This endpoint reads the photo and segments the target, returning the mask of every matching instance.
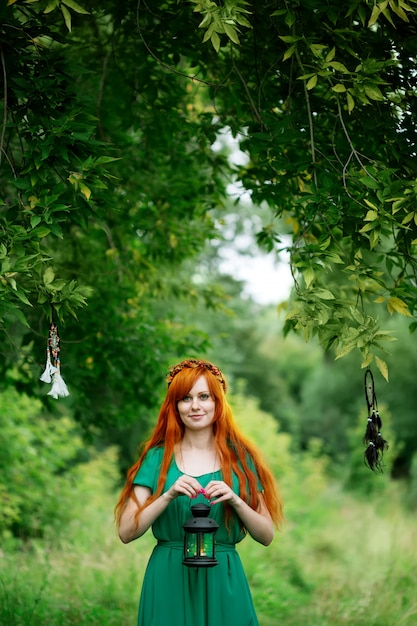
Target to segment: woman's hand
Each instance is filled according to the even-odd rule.
[[[173,500],[179,496],[184,495],[190,498],[195,498],[200,493],[205,493],[198,481],[194,477],[184,474],[180,476],[164,495],[170,500]]]
[[[210,500],[213,506],[221,502],[227,502],[232,506],[248,532],[254,539],[264,545],[269,545],[274,537],[274,526],[269,512],[265,504],[262,493],[258,493],[258,506],[255,511],[226,484],[222,481],[211,481],[207,486],[203,492],[206,498]]]
[[[147,487],[136,485],[134,489],[136,500],[129,498],[121,517],[119,528],[119,536],[124,543],[131,541],[143,535],[156,519],[166,508],[170,502],[179,496],[185,495],[190,498],[194,498],[200,493],[205,493],[199,482],[193,477],[186,475],[181,475],[170,488],[142,510],[137,520],[136,515],[138,506],[144,506],[151,493],[150,489]]]
[[[227,502],[233,506],[238,503],[237,502],[240,498],[233,491],[229,485],[222,481],[210,481],[203,492],[204,495],[209,501],[210,499],[212,506],[221,502]]]

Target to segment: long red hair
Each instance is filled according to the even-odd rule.
[[[283,519],[283,508],[276,481],[270,469],[263,459],[259,450],[240,431],[236,424],[230,407],[225,396],[226,382],[222,383],[202,361],[198,366],[186,367],[177,372],[169,385],[165,399],[161,407],[155,428],[149,440],[144,443],[138,461],[128,470],[126,482],[115,508],[115,516],[118,526],[125,506],[131,497],[135,499],[133,481],[148,451],[155,447],[165,447],[156,491],[147,499],[143,509],[160,496],[166,481],[167,472],[172,460],[176,445],[180,443],[184,435],[184,427],[177,408],[178,402],[188,394],[199,377],[205,376],[210,393],[215,401],[215,410],[213,422],[214,445],[220,461],[224,481],[231,487],[233,472],[238,476],[240,497],[256,510],[258,503],[258,479],[262,486],[265,503],[276,526],[280,525]],[[142,509],[138,507],[137,516]]]

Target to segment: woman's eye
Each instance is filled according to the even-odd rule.
[[[209,399],[209,394],[204,393],[200,395],[200,399],[203,400],[205,400]]]
[[[183,397],[184,398],[181,400],[186,402],[191,400],[191,396],[187,395]]]

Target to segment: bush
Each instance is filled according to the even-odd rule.
[[[67,516],[70,509],[70,498],[74,490],[74,469],[77,457],[84,452],[82,440],[75,424],[68,415],[52,418],[44,415],[40,401],[18,393],[15,388],[9,387],[0,394],[0,430],[2,434],[0,441],[0,496],[2,503],[0,510],[0,537],[14,536],[25,539],[31,537],[42,536],[46,527],[57,527]]]

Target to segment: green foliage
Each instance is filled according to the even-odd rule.
[[[303,455],[291,455],[287,436],[277,431],[273,418],[260,410],[252,399],[233,397],[236,418],[242,429],[261,445],[266,456],[278,470],[285,503],[286,525],[268,549],[247,538],[238,547],[247,573],[260,623],[264,626],[274,626],[278,621],[285,626],[299,626],[300,622],[325,626],[390,626],[397,623],[412,626],[415,620],[415,569],[417,561],[415,518],[401,506],[402,490],[398,483],[388,483],[380,495],[374,493],[365,500],[346,494],[339,484],[326,478],[323,462],[314,449]],[[74,489],[65,521],[42,539],[36,539],[17,549],[3,540],[0,562],[0,622],[12,626],[32,624],[110,626],[135,622],[142,577],[155,540],[150,533],[128,546],[121,545],[113,523],[112,512],[116,497],[113,485],[118,476],[117,454],[114,448],[81,465],[74,475]]]
[[[113,2],[41,1],[1,5],[2,81],[0,152],[2,203],[0,214],[0,318],[5,338],[1,368],[4,377],[13,362],[20,370],[19,388],[41,394],[40,376],[49,319],[60,322],[64,376],[72,393],[66,404],[92,434],[97,426],[105,440],[122,439],[122,433],[147,430],[162,392],[161,369],[185,353],[206,353],[225,343],[224,358],[235,378],[244,378],[250,393],[260,392],[263,404],[304,447],[313,438],[322,437],[326,452],[348,452],[346,425],[357,416],[354,364],[347,366],[349,396],[322,381],[328,370],[320,369],[315,379],[323,396],[313,390],[310,374],[317,365],[316,341],[340,358],[359,350],[363,368],[371,364],[388,380],[388,352],[397,329],[386,323],[385,312],[416,324],[415,258],[416,221],[415,107],[416,3],[353,1],[342,7],[339,2],[302,1],[296,4],[228,2]],[[299,345],[268,338],[279,356],[257,348],[258,335],[249,322],[245,302],[234,310],[238,332],[234,335],[231,323],[219,324],[226,299],[239,298],[239,286],[214,272],[213,250],[204,257],[205,245],[219,237],[218,220],[237,209],[225,200],[227,184],[232,178],[250,192],[256,217],[268,206],[273,213],[258,232],[258,243],[273,254],[287,247],[295,280],[295,294],[286,311],[285,333],[294,330],[313,343],[307,359],[299,359]],[[417,444],[408,408],[398,416],[392,408],[394,391],[389,407],[408,464]],[[224,153],[212,150],[220,131],[229,130],[248,157],[244,165],[230,165]],[[58,410],[50,398],[43,398],[50,411]],[[255,320],[260,309],[249,312]]]
[[[353,1],[346,7],[334,0],[324,5],[314,1],[283,7],[278,2],[251,4],[242,1],[147,4],[104,2],[15,2],[2,9],[3,129],[1,136],[2,230],[0,246],[0,319],[19,350],[34,338],[15,321],[33,330],[44,318],[65,320],[71,342],[83,339],[88,356],[77,354],[77,363],[98,363],[97,338],[119,345],[112,358],[128,336],[136,347],[146,333],[135,334],[133,319],[158,319],[149,337],[161,336],[156,350],[167,356],[193,344],[193,332],[170,323],[178,296],[193,297],[198,291],[190,280],[181,285],[177,273],[183,262],[196,258],[206,243],[218,235],[212,213],[225,208],[224,195],[232,171],[257,205],[269,205],[275,218],[260,230],[258,242],[268,250],[289,249],[296,288],[284,331],[297,330],[307,339],[314,337],[339,357],[359,349],[364,367],[373,362],[388,379],[387,346],[392,337],[381,324],[374,301],[394,315],[409,316],[412,330],[415,311],[415,147],[414,108],[415,3]],[[220,130],[227,128],[238,139],[249,163],[233,167],[211,148]],[[96,377],[83,370],[82,401],[86,404],[100,386]],[[139,356],[152,369],[162,358],[153,356],[153,340],[147,341]],[[133,376],[143,384],[144,395],[152,394],[153,371],[145,381],[137,370]],[[125,378],[133,360],[117,368],[115,386]],[[106,299],[104,324],[101,317],[103,293]],[[88,300],[89,314],[78,317]],[[130,394],[128,404],[133,407],[138,395]],[[78,328],[69,318],[79,317]]]
[[[239,167],[238,178],[251,193],[255,203],[267,202],[275,215],[286,219],[291,245],[280,244],[288,249],[296,282],[294,301],[288,311],[286,331],[295,330],[306,337],[317,336],[322,345],[342,356],[354,349],[360,350],[363,366],[374,362],[386,379],[389,371],[384,356],[386,342],[391,340],[376,316],[369,314],[369,304],[376,300],[390,312],[414,318],[416,310],[414,247],[416,243],[414,212],[415,196],[415,130],[410,123],[415,111],[416,93],[412,76],[416,51],[415,41],[416,4],[352,2],[348,6],[335,3],[303,2],[283,8],[277,3],[253,6],[252,30],[245,32],[245,42],[240,47],[220,52],[218,63],[224,70],[231,67],[237,80],[220,90],[216,100],[224,121],[236,135],[241,134],[241,146],[250,159],[249,164]],[[259,243],[271,250],[278,248],[281,233],[268,227],[259,232]]]
[[[108,252],[118,256],[118,273],[129,268],[153,288],[167,267],[193,257],[216,232],[210,211],[220,205],[230,166],[210,149],[220,129],[229,128],[249,158],[249,164],[235,167],[237,180],[250,192],[255,203],[269,205],[275,217],[283,218],[291,243],[280,243],[283,232],[267,224],[259,234],[259,243],[269,250],[289,249],[296,289],[287,317],[286,331],[295,330],[308,338],[316,335],[323,346],[340,356],[359,349],[364,367],[373,362],[387,380],[386,342],[392,340],[368,305],[375,300],[392,314],[409,316],[413,330],[416,308],[414,247],[416,243],[414,129],[415,97],[414,80],[416,3],[354,1],[343,7],[335,0],[325,5],[311,1],[283,7],[278,2],[251,4],[240,0],[192,2],[192,7],[174,2],[119,5],[111,0],[99,4],[66,2],[14,2],[3,10],[3,89],[8,98],[3,99],[2,169],[4,196],[2,303],[5,328],[14,319],[31,324],[30,305],[40,305],[48,317],[72,315],[85,304],[88,284],[78,287],[79,263],[72,264],[68,238],[76,232],[87,238],[87,225],[104,229],[109,239]],[[57,280],[45,289],[44,274],[50,265]],[[204,30],[203,43],[199,37],[198,26]],[[115,225],[119,238],[113,241]]]
[[[210,40],[215,50],[218,52],[221,45],[221,36],[224,35],[232,42],[236,45],[240,43],[238,34],[240,26],[251,28],[251,25],[246,16],[251,13],[245,8],[250,4],[244,0],[227,0],[219,5],[211,0],[191,0],[196,5],[194,11],[202,14],[203,18],[198,27],[206,29],[203,39],[203,43]]]
[[[42,17],[37,3],[14,3],[4,12],[2,26],[1,87],[3,96],[0,107],[3,121],[0,150],[0,177],[2,190],[0,220],[1,231],[0,260],[0,328],[5,331],[15,319],[27,326],[32,307],[40,305],[49,319],[61,319],[85,305],[89,290],[66,272],[59,276],[54,274],[51,257],[55,240],[63,240],[68,222],[87,223],[89,217],[98,211],[99,199],[111,177],[107,167],[114,160],[109,147],[95,138],[96,124],[92,106],[77,90],[72,75],[81,69],[68,59],[59,30],[48,17]]]
[[[171,357],[189,346],[203,351],[206,338],[192,326],[173,322],[173,303],[179,299],[204,298],[213,306],[224,296],[208,287],[198,294],[192,284],[192,276],[178,276],[179,265],[199,252],[207,240],[217,236],[210,210],[222,204],[225,182],[223,176],[226,160],[209,149],[216,136],[216,124],[184,82],[146,54],[146,44],[140,45],[135,24],[136,11],[128,10],[121,23],[116,2],[81,10],[75,2],[17,2],[5,10],[3,32],[5,40],[3,74],[5,125],[0,176],[4,192],[2,213],[0,312],[6,337],[1,365],[3,373],[17,360],[25,374],[20,383],[29,393],[45,391],[39,383],[49,319],[60,323],[63,374],[69,386],[75,415],[88,429],[97,424],[103,431],[118,422],[123,427],[137,421],[145,428],[149,410],[159,398],[162,369]],[[71,35],[60,17],[68,10],[72,13]],[[161,36],[151,28],[153,44]],[[172,22],[173,33],[181,21]]]
[[[414,454],[412,458],[410,470],[410,479],[405,494],[405,501],[411,509],[415,510],[417,503],[417,454]]]
[[[309,371],[303,381],[301,392],[301,400],[298,408],[300,444],[305,445],[311,437],[319,438],[323,441],[324,449],[332,458],[336,464],[349,465],[349,458],[356,456],[358,465],[362,467],[363,449],[361,442],[366,426],[366,418],[362,417],[362,429],[358,423],[358,416],[363,415],[366,405],[364,390],[364,370],[359,370],[353,354],[336,362],[328,358],[320,356],[314,368]],[[386,467],[385,472],[389,474],[394,462],[393,471],[395,476],[403,476],[407,475],[415,449],[417,438],[414,398],[415,381],[412,374],[416,367],[414,346],[410,339],[406,323],[394,325],[391,319],[387,324],[400,340],[393,343],[390,357],[391,367],[391,376],[388,385],[378,371],[374,371],[375,381],[375,389],[382,419],[384,432],[386,423],[388,431],[384,436],[391,444],[385,456]]]
[[[47,529],[57,530],[68,517],[68,508],[74,492],[74,479],[73,466],[83,453],[83,445],[75,424],[67,415],[52,420],[43,414],[41,402],[20,394],[10,386],[0,394],[0,427],[2,434],[0,445],[0,492],[2,504],[0,512],[0,535],[6,539],[10,532],[21,538],[42,536]]]
[[[355,427],[351,429],[348,435],[350,446],[350,454],[346,461],[346,466],[342,473],[346,471],[346,486],[357,493],[368,497],[372,494],[380,494],[385,492],[389,483],[394,463],[399,454],[398,446],[396,440],[395,434],[393,430],[391,416],[385,406],[380,406],[379,410],[383,423],[382,433],[384,438],[388,443],[389,447],[382,459],[382,473],[375,476],[364,463],[364,453],[366,445],[360,445],[362,441],[366,426],[367,413],[362,411]]]

